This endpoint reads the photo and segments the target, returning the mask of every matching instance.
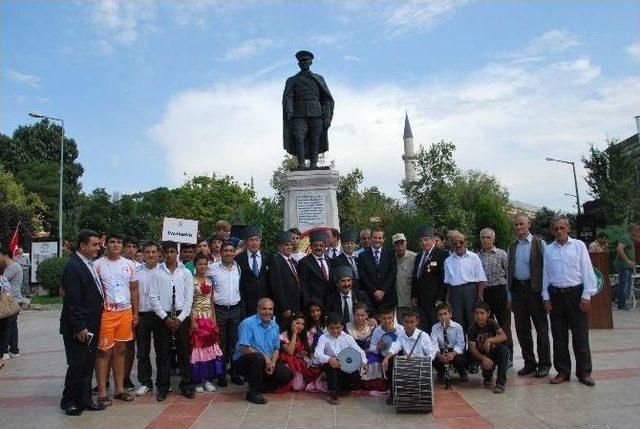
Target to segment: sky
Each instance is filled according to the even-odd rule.
[[[294,53],[302,48],[315,54],[312,71],[323,75],[335,99],[334,119],[329,132],[330,149],[326,156],[343,174],[355,167],[363,169],[366,186],[377,186],[394,197],[401,197],[399,185],[404,176],[402,135],[405,111],[409,114],[416,145],[427,146],[442,139],[457,144],[456,161],[461,168],[483,170],[496,175],[515,201],[572,211],[574,187],[570,165],[546,162],[545,156],[577,162],[581,200],[588,199],[581,159],[591,143],[603,148],[607,138],[623,139],[637,132],[634,116],[640,114],[640,1],[493,1],[317,2],[123,1],[0,1],[1,76],[0,132],[10,135],[17,126],[33,123],[27,114],[33,111],[65,119],[66,133],[76,140],[85,172],[81,180],[86,192],[100,186],[118,194],[179,185],[195,174],[227,174],[246,184],[252,176],[259,196],[272,195],[268,179],[283,158],[281,97],[285,79],[298,71]]]

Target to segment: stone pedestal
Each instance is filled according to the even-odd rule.
[[[312,170],[292,171],[287,173],[285,181],[285,202],[284,225],[285,229],[296,227],[303,231],[314,227],[323,226],[331,228],[339,228],[338,209],[336,191],[339,176],[336,170]]]

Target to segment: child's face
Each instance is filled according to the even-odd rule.
[[[342,325],[337,323],[335,323],[328,325],[327,328],[330,334],[331,335],[336,338],[339,336],[343,329]]]
[[[361,309],[358,309],[354,314],[354,320],[356,324],[361,325],[365,324],[368,318],[368,314],[365,310]]]
[[[310,309],[310,315],[313,321],[318,322],[316,321],[320,321],[321,315],[321,310],[319,306],[312,306]]]
[[[451,314],[448,309],[442,309],[438,311],[437,316],[438,320],[443,323],[448,324],[451,318]]]
[[[410,316],[408,317],[404,317],[403,320],[403,326],[405,330],[409,335],[409,333],[413,333],[417,326],[419,321],[418,317],[414,316]]]
[[[390,314],[381,314],[379,317],[379,321],[382,326],[386,329],[393,327],[394,318],[394,314],[392,313],[388,313]]]
[[[299,334],[304,330],[305,324],[305,319],[303,318],[296,318],[294,322],[294,326],[295,332]]]
[[[206,259],[202,258],[203,259],[198,259],[196,266],[196,271],[198,275],[205,275],[208,269],[208,262]]]
[[[485,325],[489,317],[489,313],[486,309],[482,308],[476,308],[474,311],[474,319],[477,324],[481,326]]]

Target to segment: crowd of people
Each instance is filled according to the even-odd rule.
[[[275,252],[263,250],[261,227],[246,227],[241,238],[231,236],[231,223],[218,221],[215,233],[194,245],[149,241],[140,243],[133,237],[117,234],[106,235],[103,249],[97,232],[81,230],[62,277],[64,300],[60,323],[68,364],[61,407],[68,415],[79,415],[85,410],[102,410],[116,400],[128,402],[155,391],[157,401],[164,401],[171,391],[171,375],[180,376],[179,391],[185,397],[226,387],[228,382],[247,386],[246,399],[255,404],[266,404],[263,392],[305,391],[320,392],[333,405],[341,394],[354,390],[385,396],[392,403],[393,362],[401,357],[423,357],[432,361],[437,381],[442,381],[452,367],[462,383],[479,371],[486,387],[503,394],[509,369],[513,364],[512,313],[524,363],[516,372],[518,376],[548,377],[552,364],[558,373],[549,381],[555,385],[570,380],[569,331],[572,337],[577,380],[593,387],[587,320],[591,296],[596,293],[596,280],[585,243],[570,237],[568,219],[560,217],[553,221],[554,241],[549,244],[529,233],[530,219],[521,212],[514,217],[516,238],[506,250],[495,248],[495,232],[488,227],[480,233],[481,250],[469,251],[464,234],[450,230],[445,238],[429,225],[418,229],[420,252],[409,251],[404,233],[391,236],[391,248],[386,248],[383,228],[312,231],[308,249],[300,248],[301,233],[295,228],[277,235]],[[338,355],[349,347],[361,355],[362,367],[346,373]],[[130,379],[133,365],[137,363],[137,384]],[[155,355],[155,380],[151,356],[152,338]],[[549,323],[554,341],[552,354],[549,338]],[[531,329],[537,330],[535,348]],[[98,386],[92,388],[93,372]]]

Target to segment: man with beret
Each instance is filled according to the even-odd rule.
[[[397,270],[394,250],[383,248],[384,238],[384,230],[380,227],[374,227],[371,232],[371,247],[365,249],[358,257],[359,283],[359,287],[368,293],[371,300],[376,310],[380,305],[384,304],[396,306],[398,301],[395,283]]]
[[[237,255],[235,259],[239,266],[241,274],[240,281],[240,292],[245,316],[253,315],[256,311],[258,300],[265,297],[269,297],[268,276],[268,272],[271,258],[269,254],[261,250],[262,230],[259,226],[248,226],[244,232],[244,243],[247,250]]]
[[[323,77],[310,71],[310,67],[314,57],[312,53],[307,51],[300,51],[295,54],[301,71],[295,75],[287,79],[283,95],[283,146],[288,153],[297,157],[298,161],[298,168],[305,168],[305,159],[309,159],[311,168],[317,167],[318,154],[326,152],[328,148],[327,131],[331,123],[334,106],[334,101]]]
[[[332,280],[332,270],[324,255],[328,239],[327,234],[323,231],[315,231],[310,234],[310,242],[312,251],[313,252],[301,259],[298,265],[298,271],[305,296],[310,299],[314,299],[324,304],[329,293],[335,290],[335,286]]]
[[[328,295],[326,302],[326,314],[335,313],[340,314],[345,325],[353,320],[354,304],[361,302],[366,303],[371,313],[372,306],[370,301],[366,292],[359,290],[353,288],[353,272],[349,266],[341,265],[336,268],[333,273],[333,278],[336,284],[337,290]]]
[[[278,253],[273,256],[268,275],[269,283],[275,303],[274,315],[281,328],[285,328],[283,322],[294,312],[301,312],[304,307],[304,301],[303,292],[298,274],[297,263],[292,257],[293,243],[293,234],[287,231],[279,233],[276,239]]]
[[[411,295],[413,304],[419,308],[424,318],[424,326],[425,330],[430,331],[431,327],[436,323],[435,307],[438,302],[444,302],[446,297],[446,290],[444,284],[444,261],[448,256],[448,252],[436,246],[435,231],[432,226],[425,225],[419,228],[417,232],[419,243],[422,250],[417,254],[414,263],[414,273],[412,279],[412,286]]]
[[[396,277],[396,287],[398,298],[398,319],[402,320],[402,312],[406,309],[412,306],[411,297],[412,277],[413,277],[416,253],[407,249],[407,241],[404,233],[397,233],[392,236],[392,244],[394,249],[397,268]]]

